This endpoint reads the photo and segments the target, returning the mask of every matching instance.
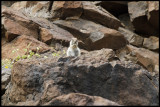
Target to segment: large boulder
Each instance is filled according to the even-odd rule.
[[[82,19],[77,19],[75,20],[57,20],[53,22],[55,24],[67,30],[77,38],[81,40],[84,45],[82,45],[83,50],[84,49],[91,50],[96,50],[104,48],[118,49],[125,46],[126,44],[126,40],[122,34],[116,30],[105,27],[99,24],[94,23],[94,22]],[[81,46],[81,43],[80,44]]]
[[[18,36],[22,35],[26,35],[31,37],[31,36],[37,39],[38,39],[38,32],[39,28],[38,24],[35,23],[30,19],[26,16],[21,13],[21,12],[13,10],[13,9],[8,7],[2,6],[2,15],[4,18],[4,28],[6,29],[6,33],[5,35],[7,40],[10,41],[11,41]]]
[[[128,10],[130,17],[131,20],[135,28],[136,32],[146,35],[158,35],[158,30],[155,29],[149,22],[147,18],[148,6],[148,2],[146,1],[135,1],[133,2],[129,2],[128,5]],[[157,21],[159,19],[158,17]]]
[[[144,67],[149,71],[151,72],[155,72],[156,65],[157,66],[159,66],[159,54],[151,51],[147,49],[142,48],[138,48],[130,45],[127,45],[128,50],[131,52],[135,53],[138,63],[140,64]],[[156,72],[159,73],[159,72],[160,71]]]
[[[50,50],[50,49],[45,43],[41,42],[36,39],[35,38],[24,35],[20,36],[19,36],[11,42],[10,43],[6,43],[6,44],[2,46],[2,59],[11,59],[9,58],[13,59],[19,55],[22,56],[20,55],[25,55],[27,52],[23,49],[27,49],[28,46],[28,51],[31,50],[35,52],[37,51],[37,47],[39,47],[39,48],[38,52],[41,53],[45,52]],[[13,53],[14,50],[18,50],[17,51]],[[30,43],[30,47],[29,45]]]
[[[66,105],[67,101],[71,105],[83,105],[83,100],[85,105],[89,105],[84,100],[89,97],[92,101],[93,96],[98,96],[103,98],[103,102],[106,99],[113,101],[121,105],[158,105],[159,103],[158,93],[159,93],[158,89],[159,85],[155,83],[157,80],[153,81],[155,78],[151,76],[148,72],[138,65],[132,63],[126,62],[122,62],[115,60],[115,64],[111,64],[111,62],[108,62],[110,58],[116,57],[111,49],[103,49],[98,51],[94,51],[84,54],[80,57],[59,57],[37,58],[31,59],[21,60],[14,64],[11,73],[11,82],[2,98],[2,105],[14,105],[18,104],[27,105],[62,105],[62,104]],[[91,105],[96,105],[98,103],[92,102]],[[70,94],[72,93],[81,93],[79,94]],[[71,99],[71,101],[68,101],[67,98]],[[105,102],[101,104],[107,105]],[[62,102],[61,104],[57,102]],[[86,94],[88,95],[81,95]],[[74,102],[77,101],[77,103]]]
[[[124,25],[115,17],[107,11],[99,6],[99,7],[94,4],[94,3],[87,1],[73,1],[75,2],[71,1],[55,1],[53,4],[52,9],[53,15],[55,16],[53,16],[54,18],[67,19],[78,19],[79,17],[94,21],[94,22],[99,23],[107,27],[114,29],[119,29],[117,28]]]

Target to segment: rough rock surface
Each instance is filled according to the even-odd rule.
[[[159,38],[155,36],[151,36],[148,38],[144,38],[143,46],[146,48],[150,49],[151,50],[159,50]]]
[[[47,43],[47,44],[51,44],[53,39],[55,41],[60,41],[64,42],[65,47],[66,46],[69,46],[69,43],[71,39],[72,38],[74,37],[71,33],[66,30],[63,29],[54,24],[50,24],[48,25],[50,26],[46,27],[48,23],[51,23],[44,20],[41,20],[36,23],[38,23],[43,27],[40,27],[40,37],[41,41]]]
[[[64,95],[57,97],[49,102],[43,105],[61,105],[65,106],[63,105],[67,106],[65,105],[78,106],[101,106],[99,105],[103,106],[105,105],[106,106],[112,105],[115,106],[120,106],[120,105],[114,102],[108,100],[101,97],[95,96],[90,96],[85,94],[75,93],[69,93],[71,94]]]
[[[20,36],[13,40],[13,41],[2,46],[2,59],[7,59],[5,58],[11,59],[9,58],[14,59],[16,56],[21,55],[25,55],[26,53],[27,52],[23,49],[26,49],[29,44],[30,44],[30,48],[29,46],[28,50],[31,50],[35,52],[37,51],[37,47],[39,47],[39,51],[37,52],[42,53],[50,50],[50,47],[49,47],[44,43],[37,40],[35,38],[23,35],[21,36]],[[19,49],[17,52],[13,53],[12,51],[16,49],[16,50]]]
[[[144,38],[138,35],[127,29],[120,27],[119,26],[119,30],[118,28],[119,32],[121,32],[128,41],[129,43],[135,46],[142,47]]]
[[[150,106],[159,105],[159,51],[158,53],[159,47],[159,21],[159,1],[135,1],[131,2],[125,1],[63,1],[23,1],[14,3],[11,1],[2,1],[2,9],[1,16],[2,20],[1,27],[2,63],[2,76],[2,89],[1,98],[2,105],[25,106],[35,106],[70,105],[74,106],[83,105],[87,106],[98,105],[123,105],[130,106],[139,105],[143,106],[150,105]],[[78,45],[81,50],[81,57],[66,57],[66,51],[72,37],[76,37],[79,43]],[[34,55],[28,59],[20,59],[18,62],[13,59],[17,56],[27,54],[26,49],[27,47],[34,52],[38,52],[41,56]],[[14,63],[13,68],[12,67],[11,62]],[[38,46],[40,50],[36,50]],[[103,48],[110,48],[108,49],[101,49]],[[126,8],[128,5],[128,11]],[[9,7],[12,3],[13,5]]]
[[[146,1],[139,1],[135,2],[135,1],[133,2],[129,2],[128,5],[128,11],[130,15],[130,18],[134,26],[136,31],[139,33],[149,35],[158,35],[158,30],[154,29],[154,27],[152,27],[152,26],[148,21],[147,17],[148,7],[148,2]]]
[[[135,29],[131,21],[130,22],[130,17],[128,13],[124,14],[122,14],[118,16],[118,18],[125,26],[125,28],[133,32],[135,31]],[[119,28],[120,28],[120,27],[119,26]]]
[[[108,60],[115,57],[110,54],[111,50],[106,49],[102,49],[102,50],[90,52],[81,56],[76,58],[72,57],[56,58],[41,58],[29,60],[28,59],[19,61],[15,63],[12,70],[11,83],[2,98],[2,105],[16,104],[22,102],[33,102],[32,105],[41,105],[46,104],[51,101],[54,101],[54,97],[56,100],[60,97],[65,99],[66,96],[63,94],[75,93],[79,93],[86,94],[92,96],[99,96],[104,98],[115,102],[121,105],[159,105],[158,94],[158,84],[156,84],[153,77],[145,70],[138,65],[131,63],[127,62],[125,63],[118,61],[115,62],[114,67]],[[74,104],[78,106],[78,103]]]
[[[155,66],[158,65],[159,65],[159,54],[143,48],[139,48],[129,45],[127,45],[128,49],[130,52],[134,52],[136,55],[138,62],[146,68],[147,68],[148,71],[153,72],[154,72]]]
[[[9,41],[13,40],[14,38],[18,36],[23,35],[31,36],[37,39],[38,39],[38,32],[39,26],[27,17],[25,16],[20,12],[16,11],[9,7],[2,6],[2,16],[5,17],[4,22],[4,27],[7,31],[6,33],[6,37],[8,40]]]
[[[114,29],[118,29],[118,27],[123,26],[121,22],[115,17],[107,11],[104,9],[95,5],[94,3],[87,1],[73,1],[75,2],[67,1],[55,1],[53,4],[52,10],[53,12],[53,16],[54,18],[67,19],[78,19],[79,17],[94,21],[94,22],[99,23],[110,28]]]
[[[16,10],[19,10],[23,8],[26,8],[31,7],[38,3],[38,1],[20,1],[22,2],[17,2],[11,5],[11,9],[12,8]]]
[[[107,11],[101,7],[99,6],[94,5],[92,2],[85,1],[81,2],[83,3],[83,11],[82,18],[84,18],[95,22],[96,23],[97,23],[101,24],[112,29],[116,29],[117,31],[118,27],[120,27],[125,26],[118,20],[120,19],[118,19]]]
[[[1,72],[1,91],[2,91],[1,95],[4,94],[5,91],[7,86],[11,79],[11,68],[6,68],[3,66],[2,65]]]
[[[58,26],[63,28],[67,30],[74,35],[74,37],[78,38],[79,39],[84,43],[84,47],[81,47],[88,50],[96,50],[104,48],[118,49],[125,46],[126,44],[126,40],[123,35],[119,32],[113,29],[108,28],[98,24],[94,23],[94,22],[82,19],[77,19],[75,20],[66,20],[68,21],[60,20],[54,21],[54,24],[58,25]]]
[[[53,17],[56,18],[66,19],[68,17],[79,18],[81,15],[83,11],[82,8],[82,2],[80,1],[55,1],[53,4],[51,12],[52,10],[53,14]]]

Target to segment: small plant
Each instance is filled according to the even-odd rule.
[[[6,68],[12,68],[13,65],[11,59],[3,59],[1,62],[2,66],[4,66]]]
[[[56,57],[54,56],[60,56],[59,53],[54,53],[53,51],[52,56]]]
[[[46,56],[44,56],[44,58],[49,58]]]

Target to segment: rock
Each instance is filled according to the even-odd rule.
[[[2,59],[10,59],[10,58],[12,59],[19,55],[22,56],[20,55],[25,55],[26,53],[27,52],[23,49],[27,49],[27,47],[30,43],[30,46],[28,50],[31,50],[35,52],[37,51],[37,47],[39,47],[40,48],[38,52],[38,53],[42,53],[50,50],[50,49],[46,44],[39,41],[32,37],[27,36],[23,35],[21,36],[20,36],[13,40],[12,42],[8,43],[7,44],[2,46]],[[14,54],[12,51],[16,49],[20,49],[16,52]]]
[[[144,38],[143,46],[146,48],[150,49],[151,50],[159,50],[159,38],[154,36],[150,36],[149,38]]]
[[[118,16],[121,14],[127,13],[128,12],[128,8],[127,5],[128,1],[99,1],[98,3],[94,3],[97,5],[102,7],[112,14],[113,15],[117,17]]]
[[[53,36],[48,30],[49,29],[43,28],[41,28],[40,31],[40,35],[42,42],[46,43],[47,44],[51,44],[51,43]]]
[[[90,105],[106,104],[109,100],[117,103],[121,105],[158,105],[159,103],[158,93],[159,93],[158,89],[159,85],[155,83],[158,80],[151,81],[155,79],[150,74],[139,65],[127,62],[116,61],[114,68],[109,61],[108,62],[111,50],[105,49],[101,49],[103,50],[94,51],[81,55],[81,57],[53,57],[32,59],[20,60],[16,63],[13,66],[11,78],[11,83],[5,93],[2,97],[2,105],[8,105],[10,104],[15,105],[21,102],[22,105],[30,105],[25,103],[30,102],[31,105],[43,105],[48,104],[52,105],[57,104],[66,104],[66,102],[77,105]],[[88,103],[88,99],[96,98],[92,102]],[[100,103],[97,99],[100,99],[106,102]],[[112,53],[110,57],[115,57]],[[70,100],[68,100],[68,96]]]
[[[51,44],[53,40],[54,41],[61,42],[62,44],[63,45],[68,47],[69,45],[69,43],[71,39],[72,38],[74,37],[71,33],[66,30],[63,29],[54,24],[52,24],[48,27],[44,27],[42,28],[41,26],[40,31],[40,37],[41,41],[47,43],[47,44]],[[42,26],[46,25],[45,24],[47,25],[47,23],[43,20],[42,19],[40,23],[38,22],[40,24],[42,22],[44,22]]]
[[[101,97],[95,96],[90,96],[85,94],[77,93],[71,93],[69,94],[60,96],[55,98],[49,102],[43,105],[46,105],[44,106],[49,105],[61,105],[70,106],[68,105],[72,106],[70,105],[75,106],[94,106],[99,105],[100,107],[100,105],[104,106],[105,105],[110,106],[108,105],[120,106],[120,105],[116,103],[109,100],[105,99]]]
[[[37,4],[39,2],[37,1],[20,1],[22,2],[17,2],[13,4],[12,4],[11,8],[16,9],[14,10],[19,10],[23,8],[26,8],[31,7]]]
[[[123,27],[124,25],[115,17],[107,11],[99,6],[94,5],[92,2],[84,1],[82,2],[83,6],[83,11],[82,18],[86,18],[85,19],[93,21],[93,22],[101,24],[112,29],[116,29],[116,31],[119,27]]]
[[[82,2],[80,1],[54,1],[52,8],[52,10],[51,10],[53,13],[53,17],[56,18],[66,19],[68,17],[74,17],[77,18],[75,17],[79,18],[81,15],[83,11],[82,6]]]
[[[130,20],[129,14],[128,13],[126,14],[122,14],[118,16],[118,18],[125,26],[125,28],[133,32],[135,31],[135,29],[133,25]],[[119,28],[120,28],[120,27],[119,26]]]
[[[2,1],[1,4],[2,5],[9,7],[14,3],[18,1]]]
[[[4,44],[8,43],[5,37],[2,37],[1,40],[1,46],[6,45]]]
[[[154,72],[155,66],[158,65],[159,65],[159,59],[158,61],[159,57],[159,54],[148,50],[143,48],[137,48],[133,46],[129,45],[127,45],[128,50],[131,52],[133,51],[136,55],[138,63],[139,63],[145,67],[148,71],[153,72]]]
[[[55,1],[53,4],[53,5],[52,9],[54,18],[67,19],[79,19],[80,17],[86,19],[94,21],[94,22],[99,23],[110,28],[114,29],[118,29],[119,26],[123,26],[121,22],[115,17],[108,12],[102,8],[98,7],[92,3],[87,1],[73,1],[75,2],[71,1]]]
[[[66,20],[68,21],[60,20],[54,21],[53,23],[65,29],[71,33],[75,37],[82,41],[83,42],[78,44],[82,45],[82,49],[91,50],[96,50],[104,48],[117,49],[118,49],[125,46],[126,44],[126,40],[123,35],[119,32],[113,29],[108,28],[103,26],[87,20],[81,19],[78,19],[74,20]],[[84,45],[81,44],[83,43]]]
[[[8,8],[3,6],[2,9],[2,15],[3,15],[5,19],[4,20],[4,28],[7,30],[6,37],[8,41],[12,41],[15,38],[20,35],[24,35],[31,36],[37,39],[38,39],[38,32],[39,26],[30,19],[22,14],[21,12],[13,10],[13,9],[8,7]]]
[[[1,97],[3,95],[7,88],[7,86],[11,79],[11,68],[5,68],[3,65],[1,71],[2,71],[1,74],[2,79],[1,80],[1,91],[2,89]]]
[[[148,1],[148,12],[147,17],[149,21],[152,25],[158,32],[159,34],[159,1]]]
[[[136,2],[129,2],[128,5],[128,10],[130,17],[131,21],[133,24],[135,28],[136,32],[147,35],[158,35],[158,31],[152,27],[150,23],[148,21],[147,17],[148,5],[147,1],[140,1]]]
[[[131,31],[121,27],[120,26],[118,30],[124,35],[124,36],[128,41],[129,43],[133,45],[138,47],[142,47],[144,38],[136,34]]]

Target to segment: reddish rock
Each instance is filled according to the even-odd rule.
[[[135,28],[136,32],[143,34],[150,35],[158,35],[158,30],[154,29],[154,27],[152,27],[147,18],[148,6],[148,2],[146,1],[139,1],[135,2],[135,1],[133,2],[129,2],[128,5],[128,10],[130,17],[131,20]]]
[[[40,28],[40,35],[42,42],[47,43],[45,44],[50,44],[52,40],[53,36],[50,31],[47,30],[49,29],[44,28]]]
[[[102,8],[98,7],[94,4],[90,2],[86,1],[73,1],[75,2],[71,1],[55,1],[53,4],[52,10],[54,15],[54,18],[67,19],[78,19],[80,17],[90,20],[95,21],[93,22],[99,23],[110,28],[114,29],[118,29],[119,26],[123,26],[121,22],[115,17],[108,12]]]
[[[50,24],[50,26],[48,27],[46,27],[50,22],[43,20],[40,21],[36,23],[39,23],[40,25],[43,24],[42,27],[44,28],[40,28],[40,37],[41,41],[47,43],[47,44],[51,44],[53,40],[54,41],[60,41],[65,43],[62,45],[69,46],[69,41],[70,43],[71,38],[73,38],[73,35],[69,32],[68,31],[63,29],[59,27],[54,24]]]
[[[139,63],[145,67],[148,71],[153,72],[154,72],[155,66],[158,65],[159,65],[159,54],[143,48],[137,48],[133,46],[129,45],[127,45],[128,48],[130,52],[134,52],[136,55],[138,63]]]
[[[113,29],[108,28],[103,26],[87,20],[82,19],[78,19],[76,20],[70,20],[66,21],[60,20],[54,21],[54,25],[55,24],[67,30],[72,33],[75,37],[81,40],[84,44],[82,47],[83,49],[92,50],[96,50],[104,48],[118,49],[126,45],[126,40],[123,35],[119,32]],[[81,46],[81,43],[80,44]]]
[[[27,36],[23,35],[21,36],[20,36],[15,39],[11,42],[10,43],[6,43],[6,44],[2,46],[2,59],[11,59],[9,58],[13,59],[17,56],[19,55],[23,55],[27,53],[26,52],[24,49],[26,49],[29,44],[31,43],[30,48],[29,46],[29,50],[31,50],[35,52],[36,52],[37,48],[37,47],[41,47],[38,52],[41,53],[45,52],[51,49],[46,45],[46,44],[39,41],[32,37]],[[20,49],[16,52],[14,54],[12,51],[16,49]]]
[[[34,22],[32,20],[25,16],[20,12],[16,11],[11,8],[8,8],[4,6],[2,8],[2,15],[3,15],[5,19],[4,20],[4,27],[7,31],[6,38],[7,36],[8,41],[10,41],[14,39],[17,35],[24,35],[31,36],[37,39],[38,39],[38,32],[39,26]],[[12,37],[13,36],[15,37]]]

